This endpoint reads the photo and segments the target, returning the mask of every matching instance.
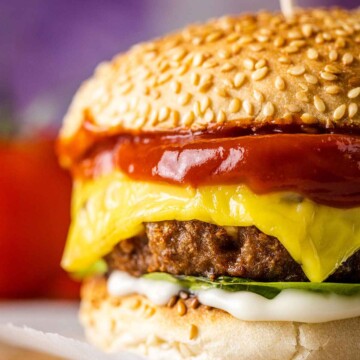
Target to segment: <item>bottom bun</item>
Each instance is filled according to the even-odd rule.
[[[84,283],[82,291],[82,300],[80,316],[89,340],[100,348],[110,352],[128,350],[145,356],[150,359],[218,359],[228,360],[233,359],[301,360],[340,359],[347,360],[360,359],[360,317],[317,324],[286,322],[250,322],[238,320],[224,311],[200,305],[195,310],[191,299],[181,300],[172,307],[166,306],[156,306],[145,297],[137,295],[114,297],[108,294],[106,288],[106,280],[102,278],[93,278]]]

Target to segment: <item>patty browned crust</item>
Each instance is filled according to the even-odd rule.
[[[145,231],[143,235],[119,242],[106,258],[110,270],[118,270],[125,271],[135,276],[139,276],[146,273],[159,271],[177,275],[184,275],[205,276],[211,278],[222,276],[234,276],[263,281],[308,281],[299,264],[295,262],[279,240],[263,233],[254,226],[246,227],[235,227],[227,228],[195,220],[182,221],[169,221],[145,223]],[[326,280],[337,282],[360,282],[360,250],[338,268],[336,272]]]

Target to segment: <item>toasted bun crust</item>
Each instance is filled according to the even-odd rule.
[[[243,322],[222,311],[201,306],[196,309],[187,306],[187,314],[180,316],[177,304],[173,308],[156,306],[143,296],[136,295],[117,298],[109,296],[106,291],[106,282],[102,279],[92,279],[84,284],[82,293],[81,320],[85,327],[87,335],[90,341],[107,351],[114,352],[125,349],[144,355],[151,359],[201,359],[207,360],[214,359],[230,360],[234,359],[251,360],[263,359],[286,360],[354,359],[358,358],[360,349],[360,318],[350,319],[318,324],[308,324],[288,322]]]
[[[92,77],[81,86],[65,118],[61,136],[62,142],[68,142],[87,121],[100,130],[125,131],[159,131],[173,129],[203,129],[215,123],[225,124],[237,120],[240,125],[246,126],[267,122],[290,123],[294,121],[326,127],[334,127],[352,124],[358,126],[360,122],[360,116],[358,111],[360,87],[360,10],[347,11],[339,9],[316,10],[299,10],[293,18],[286,20],[282,14],[263,12],[256,15],[246,15],[216,19],[204,24],[190,26],[180,31],[156,40],[135,46],[126,53],[118,55],[111,61],[100,64]]]

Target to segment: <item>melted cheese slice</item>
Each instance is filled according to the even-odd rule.
[[[339,265],[360,248],[360,208],[339,209],[317,204],[307,199],[303,199],[295,194],[282,192],[263,195],[254,194],[245,185],[201,186],[196,188],[157,183],[144,182],[131,180],[118,171],[110,175],[90,181],[76,181],[74,185],[72,216],[72,222],[62,263],[63,267],[69,271],[82,271],[109,252],[120,241],[144,232],[143,223],[167,220],[178,220],[183,221],[195,219],[223,226],[249,226],[254,225],[264,233],[278,238],[291,255],[302,267],[310,281],[319,282],[327,278]]]

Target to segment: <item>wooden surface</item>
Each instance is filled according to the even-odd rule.
[[[60,358],[56,357],[46,354],[36,352],[29,350],[23,349],[16,347],[11,346],[0,342],[0,360],[55,360],[63,360]]]

